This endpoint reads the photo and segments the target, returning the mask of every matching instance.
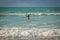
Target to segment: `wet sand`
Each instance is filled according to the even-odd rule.
[[[9,36],[8,37],[0,36],[0,40],[60,40],[60,36],[50,37],[41,37],[37,36],[33,37],[21,37],[23,38],[19,37],[15,37]]]

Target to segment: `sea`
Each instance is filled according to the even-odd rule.
[[[30,33],[30,35],[32,34],[34,36],[34,35],[38,35],[38,33],[41,33],[41,36],[43,34],[43,36],[45,36],[46,37],[47,35],[46,34],[48,33],[49,34],[49,33],[51,33],[50,35],[53,35],[56,32],[57,33],[59,31],[59,33],[60,33],[60,7],[0,7],[0,30],[3,30],[3,29],[6,30],[7,29],[8,30],[9,29],[9,31],[13,30],[13,29],[16,29],[15,31],[13,31],[10,33],[11,36],[11,33],[14,35],[19,33],[18,32],[16,32],[16,30],[18,30],[19,31],[19,28],[21,32],[20,33],[19,35],[21,35],[24,36],[23,38]],[[44,40],[44,38],[43,39],[38,39],[38,36],[37,39],[34,38],[34,37],[31,37],[31,39],[29,39],[29,40],[37,40],[38,39],[38,40]],[[60,39],[54,39],[54,38],[53,39],[51,38],[51,39],[48,39],[48,40],[60,40]],[[29,21],[27,15],[29,15]],[[4,35],[5,37],[7,34]],[[46,34],[43,34],[45,32]],[[22,39],[22,40],[25,40],[25,39]],[[21,31],[22,29],[23,31]],[[58,31],[56,31],[57,29]],[[50,32],[48,33],[48,31]],[[4,33],[3,31],[2,33]],[[15,34],[13,32],[15,32]],[[24,36],[24,34],[26,35]],[[7,32],[7,31],[4,31]],[[50,30],[52,30],[50,31]],[[14,40],[12,39],[12,40]],[[26,40],[28,40],[26,39]],[[33,30],[33,31],[32,31]],[[55,30],[55,31],[54,31]],[[0,32],[1,33],[1,32]],[[47,33],[46,33],[47,32]],[[52,33],[51,32],[52,32]],[[9,33],[8,34],[9,34]],[[2,34],[3,35],[3,34]],[[58,34],[57,34],[58,35]],[[59,34],[60,35],[60,34]],[[1,36],[1,35],[0,35]],[[9,36],[9,35],[8,36]],[[46,36],[45,36],[46,35]],[[48,35],[49,36],[49,35]],[[1,39],[2,40],[2,39]],[[17,40],[17,39],[16,39]],[[20,40],[21,40],[21,39]],[[46,40],[47,40],[47,39]]]

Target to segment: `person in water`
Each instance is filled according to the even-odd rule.
[[[30,14],[28,14],[27,17],[28,20],[30,20]]]

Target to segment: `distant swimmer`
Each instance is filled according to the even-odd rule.
[[[30,14],[28,14],[27,17],[28,20],[30,20]]]

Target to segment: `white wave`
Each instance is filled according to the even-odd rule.
[[[0,32],[0,36],[6,36],[4,37],[13,36],[20,36],[18,37],[25,36],[36,36],[34,35],[39,36],[47,37],[50,36],[60,36],[60,29],[54,29],[44,28],[40,29],[36,28],[32,28],[30,29],[28,28],[24,29],[26,28],[14,27],[10,27],[12,28],[8,27],[6,28],[5,26],[5,28],[1,28]]]
[[[25,15],[29,14],[34,15],[60,15],[60,13],[37,13],[39,12],[35,13],[10,13],[6,12],[8,13],[0,13],[0,15]]]

